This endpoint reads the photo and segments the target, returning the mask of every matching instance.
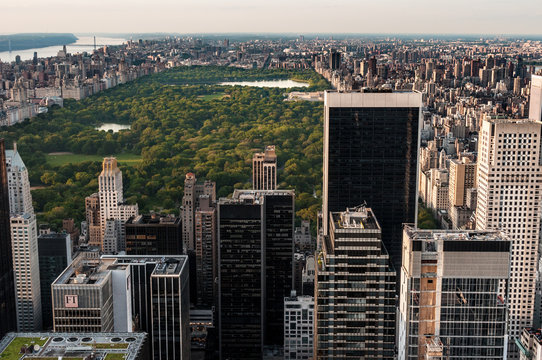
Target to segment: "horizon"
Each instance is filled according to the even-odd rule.
[[[25,31],[50,33],[59,32],[88,33],[98,28],[107,33],[262,33],[359,33],[455,34],[501,34],[505,28],[513,34],[540,35],[539,20],[542,16],[542,10],[535,0],[519,0],[513,3],[502,0],[481,0],[477,2],[460,0],[438,3],[428,0],[415,0],[407,3],[396,0],[382,0],[378,2],[359,2],[352,0],[338,0],[334,2],[319,0],[299,0],[295,1],[277,0],[272,3],[261,0],[231,0],[226,3],[215,0],[188,1],[158,0],[151,3],[141,0],[97,0],[92,3],[76,3],[66,0],[51,0],[45,8],[38,0],[28,0],[23,4],[10,2],[2,5],[4,27],[14,33],[20,33]],[[39,12],[33,10],[39,8]]]

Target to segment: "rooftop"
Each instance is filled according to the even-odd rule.
[[[416,229],[412,224],[405,224],[404,229],[411,240],[420,240],[431,241],[442,240],[451,241],[449,240],[462,241],[510,241],[508,236],[501,231],[497,230],[428,230]]]
[[[348,208],[343,212],[332,212],[331,216],[335,225],[335,229],[381,229],[373,213],[371,208],[368,208],[363,205],[356,207],[352,208]]]
[[[125,269],[129,264],[141,264],[154,263],[158,265],[152,274],[180,274],[186,261],[186,256],[182,255],[154,256],[144,255],[140,256],[124,255],[104,255],[98,258],[94,257],[80,256],[73,261],[55,281],[53,285],[57,286],[60,285],[83,284],[94,285],[101,285],[103,280],[107,278],[111,270]]]
[[[136,360],[143,348],[147,335],[146,333],[64,333],[42,332],[40,333],[8,333],[0,342],[0,358],[4,360],[35,359],[37,358],[51,360],[66,358],[82,360],[93,353],[96,360],[107,359],[117,359]],[[23,355],[20,350],[26,351]]]
[[[135,217],[131,217],[126,223],[128,225],[146,225],[153,224],[151,225],[166,224],[175,225],[180,224],[181,219],[178,217],[164,215],[156,214],[143,214]]]

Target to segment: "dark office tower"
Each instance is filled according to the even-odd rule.
[[[377,61],[375,57],[373,55],[368,61],[369,70],[374,76],[377,72]]]
[[[330,69],[335,70],[340,68],[341,64],[341,53],[333,50],[330,52],[329,59],[329,65]]]
[[[66,268],[72,261],[72,247],[70,235],[66,233],[51,233],[38,236],[38,244],[39,264],[42,310],[43,328],[47,330],[52,329],[53,325],[51,293],[51,285],[54,281]]]
[[[294,246],[293,242],[294,224],[294,195],[293,191],[255,192],[239,191],[238,196],[242,197],[251,194],[264,196],[265,238],[265,261],[266,291],[265,298],[266,304],[264,345],[282,345],[284,328],[283,322],[284,314],[284,298],[289,296],[291,291],[294,287],[293,280],[293,260]]]
[[[262,271],[264,259],[264,250],[262,242],[263,215],[260,204],[252,201],[245,201],[230,199],[220,199],[218,204],[219,262],[218,274],[219,278],[219,343],[221,360],[237,359],[241,353],[244,359],[261,359],[263,352],[263,304],[265,277]]]
[[[189,297],[182,294],[187,294],[189,285],[187,263],[185,260],[168,259],[163,263],[157,264],[151,276],[152,325],[152,329],[154,336],[153,351],[154,359],[186,360],[190,359],[190,333],[186,331],[189,327],[189,316],[190,306]]]
[[[365,203],[369,205],[382,226],[382,238],[396,268],[400,268],[401,260],[402,224],[416,222],[417,196],[417,158],[422,99],[421,93],[409,92],[355,92],[343,93],[328,91],[325,95],[324,156],[323,220],[324,234],[328,234],[329,212],[344,211],[344,209]]]
[[[479,71],[481,63],[480,59],[474,60],[475,59],[471,60],[471,77],[479,77]]]
[[[200,207],[196,209],[195,218],[196,263],[197,281],[197,304],[211,307],[216,305],[215,301],[217,294],[217,289],[215,280],[217,276],[217,258],[216,209],[211,206],[211,200],[209,196],[201,196],[200,197]]]
[[[182,234],[181,222],[180,218],[172,216],[166,216],[154,214],[140,216],[132,217],[126,222],[126,251],[127,255],[179,255],[183,254]]]
[[[244,190],[235,190],[232,199],[221,199],[218,206],[219,224],[219,291],[220,337],[221,359],[237,359],[239,353],[248,354],[242,358],[249,359],[261,358],[263,345],[281,345],[283,341],[283,325],[284,309],[281,303],[293,287],[293,240],[294,192],[285,190],[266,191]]]
[[[371,209],[362,206],[330,214],[329,235],[323,243],[319,254],[316,275],[316,297],[315,301],[316,323],[315,343],[316,347],[315,359],[320,360],[345,359],[394,359],[396,298],[395,292],[396,274],[381,238],[381,229]]]
[[[1,187],[0,192],[0,337],[3,337],[7,332],[16,330],[16,314],[15,301],[14,278],[12,260],[11,238],[10,231],[10,212],[9,203],[8,182],[4,139],[0,139],[0,183]]]

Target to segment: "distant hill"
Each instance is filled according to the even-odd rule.
[[[68,33],[44,34],[46,33],[26,33],[24,34],[0,35],[0,51],[9,51],[10,47],[9,43],[11,40],[11,50],[23,50],[27,49],[48,47],[49,46],[73,44],[78,38],[72,34]]]

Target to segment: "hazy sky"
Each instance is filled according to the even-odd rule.
[[[245,32],[339,33],[457,33],[510,34],[542,34],[542,7],[539,0],[324,0],[200,0],[196,1],[176,0],[2,0],[0,7],[0,34],[24,32],[176,32],[180,33]]]

